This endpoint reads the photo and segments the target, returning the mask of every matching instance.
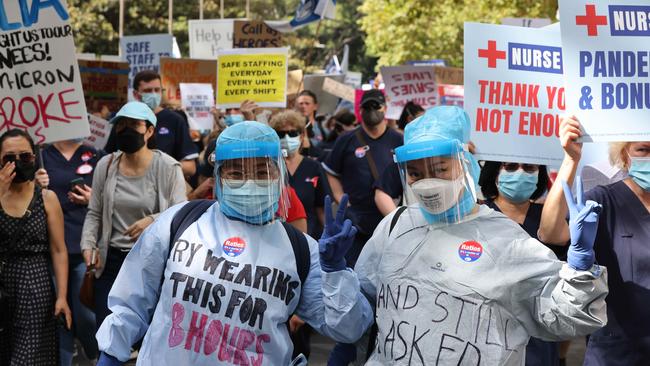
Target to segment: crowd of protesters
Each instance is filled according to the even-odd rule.
[[[303,362],[310,357],[310,333],[317,331],[337,341],[330,356],[329,365],[434,363],[459,364],[474,351],[480,364],[531,365],[561,365],[567,356],[561,342],[588,335],[585,365],[650,365],[650,273],[650,141],[611,143],[609,159],[625,178],[583,193],[577,170],[581,158],[580,121],[570,116],[563,119],[559,139],[566,156],[553,182],[547,166],[514,162],[475,162],[467,114],[458,106],[427,109],[407,103],[398,122],[385,119],[386,101],[380,89],[370,89],[362,95],[359,121],[352,110],[339,109],[320,116],[317,95],[307,89],[296,96],[291,109],[272,110],[268,123],[254,122],[263,111],[252,100],[226,111],[213,110],[213,131],[201,136],[190,130],[185,113],[162,105],[161,77],[153,71],[143,71],[134,78],[134,100],[111,115],[112,131],[106,147],[100,151],[70,139],[39,148],[25,132],[13,129],[0,136],[0,282],[1,288],[0,365],[71,365],[76,338],[88,359],[99,359],[100,365],[118,365],[135,356],[140,364],[206,364],[213,322],[203,319],[198,344],[168,329],[180,321],[199,323],[189,310],[179,319],[173,297],[197,298],[204,309],[218,288],[229,293],[233,274],[224,269],[207,276],[214,291],[187,290],[199,270],[180,275],[176,256],[182,259],[174,231],[185,201],[219,203],[196,214],[184,235],[186,245],[211,238],[227,260],[248,260],[300,279],[296,297],[267,312],[261,336],[252,326],[227,340],[228,329],[218,331],[231,346],[212,360],[230,364]],[[453,262],[462,243],[477,243],[464,259],[482,264],[480,271]],[[79,301],[87,272],[92,276],[93,306]],[[437,345],[418,348],[419,325],[435,334]],[[421,310],[408,310],[409,286],[417,286]],[[483,340],[478,335],[486,321],[506,324]],[[203,350],[188,356],[164,352],[174,344]],[[454,325],[446,324],[437,309],[449,313],[463,305]],[[261,290],[250,287],[239,300],[242,305]],[[475,324],[460,317],[472,305]],[[464,343],[445,345],[443,332]],[[476,337],[459,336],[460,331],[474,327]],[[567,187],[577,183],[576,202]],[[254,259],[241,254],[246,249],[255,253]]]

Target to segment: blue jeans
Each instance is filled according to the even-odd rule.
[[[96,328],[97,331],[105,319],[111,312],[108,308],[107,301],[109,293],[112,287],[122,265],[128,253],[115,248],[109,247],[107,255],[106,263],[104,263],[104,269],[100,277],[96,279],[94,284]]]
[[[68,303],[71,309],[73,322],[71,331],[61,327],[59,332],[60,342],[60,361],[62,366],[68,366],[72,365],[73,354],[74,350],[74,338],[78,338],[84,349],[86,356],[90,359],[94,359],[98,357],[98,348],[95,336],[95,316],[93,312],[82,304],[79,299],[79,295],[86,268],[83,258],[80,254],[69,254],[69,261],[68,290]]]

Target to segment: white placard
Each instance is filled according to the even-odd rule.
[[[213,60],[217,58],[217,54],[221,50],[233,48],[234,26],[234,19],[210,19],[206,20],[188,20],[188,30],[190,54],[190,58],[197,59],[206,59]]]
[[[9,1],[3,0],[0,4],[0,134],[10,129],[18,128],[27,131],[38,144],[89,136],[89,129],[83,91],[77,61],[72,28],[69,23],[69,16],[64,1],[34,2],[28,11],[25,1]],[[21,11],[22,4],[26,7]]]
[[[194,83],[181,83],[179,84],[181,95],[181,105],[187,113],[189,118],[193,120],[198,130],[212,130],[213,126],[213,116],[210,112],[211,108],[215,106],[214,92],[212,84]]]

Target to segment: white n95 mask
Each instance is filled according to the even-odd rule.
[[[431,214],[440,214],[445,212],[457,204],[460,194],[464,189],[463,175],[455,180],[450,180],[435,178],[422,179],[410,185],[410,187],[421,207]]]

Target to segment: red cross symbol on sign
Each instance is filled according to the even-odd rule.
[[[478,56],[481,58],[488,58],[488,68],[496,68],[497,60],[502,59],[506,60],[506,52],[497,50],[496,41],[494,40],[488,40],[488,49],[478,49]]]
[[[580,15],[576,16],[576,25],[587,25],[587,32],[588,36],[598,36],[598,31],[597,27],[600,25],[607,25],[608,21],[606,16],[600,16],[596,15],[595,5],[591,4],[585,5],[586,13],[585,15]]]

